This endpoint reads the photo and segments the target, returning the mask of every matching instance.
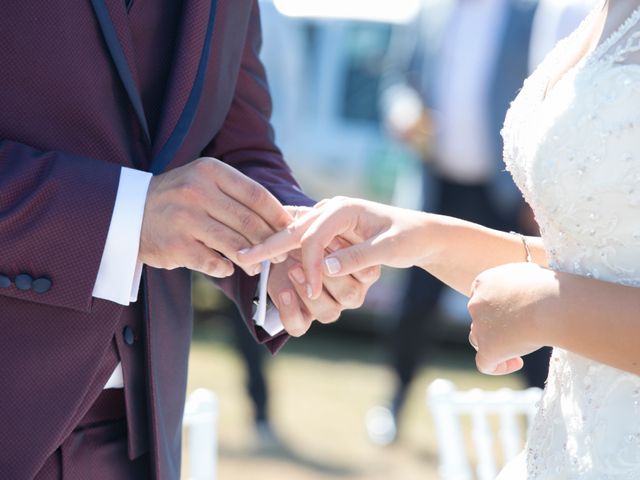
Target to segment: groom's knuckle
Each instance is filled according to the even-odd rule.
[[[209,157],[201,157],[192,163],[192,167],[195,172],[199,175],[206,174],[210,172],[215,168],[216,162],[213,158]]]
[[[253,182],[248,182],[245,186],[247,198],[250,204],[255,206],[265,204],[267,200],[266,198],[265,191],[257,183]]]
[[[223,232],[223,228],[221,224],[216,221],[210,221],[202,227],[205,233],[208,238],[216,238],[220,236]]]
[[[238,235],[232,235],[226,242],[228,247],[231,251],[236,252],[243,249],[251,247],[251,245],[242,237]]]
[[[239,220],[242,233],[254,232],[260,229],[257,219],[254,214],[250,213],[241,213]]]

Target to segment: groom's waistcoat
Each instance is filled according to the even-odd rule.
[[[182,2],[178,0],[167,0],[127,2],[123,0],[108,0],[109,6],[117,12],[120,3],[125,2],[127,14],[115,16],[116,20],[115,27],[127,33],[131,39],[132,65],[152,143],[157,131],[161,113],[181,11]],[[148,451],[149,439],[147,397],[146,366],[144,338],[145,328],[143,302],[138,302],[124,310],[115,332],[113,343],[116,355],[121,364],[125,388],[129,456],[133,459]],[[101,370],[113,364],[114,354],[108,354],[103,357]],[[138,157],[143,158],[147,155],[144,143],[136,143]]]
[[[148,66],[136,53],[136,33],[124,0],[84,0],[80,2],[7,2],[0,17],[0,188],[0,389],[0,478],[31,479],[98,396],[119,359],[123,362],[132,454],[151,449],[154,478],[179,479],[181,425],[191,333],[190,271],[145,268],[137,306],[126,307],[91,297],[123,165],[159,174],[205,155],[219,158],[265,185],[285,204],[310,204],[297,187],[274,142],[269,119],[271,108],[264,72],[257,56],[260,44],[259,14],[256,0],[183,0],[170,57],[153,59],[170,63],[159,106],[143,87]],[[218,283],[234,299],[248,316],[256,281],[239,274]],[[286,337],[271,338],[247,322],[254,335],[275,351]],[[138,8],[164,8],[161,1],[132,1],[131,14]],[[154,105],[158,106],[155,119],[149,117]],[[48,279],[36,284],[28,279]]]

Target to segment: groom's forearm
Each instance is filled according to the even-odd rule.
[[[424,241],[424,255],[420,260],[418,265],[451,287],[468,296],[474,279],[485,270],[501,265],[526,261],[528,247],[533,262],[545,268],[548,264],[541,237],[526,237],[526,249],[521,236],[492,229],[470,222],[451,217],[432,214],[422,214],[421,228],[417,233]]]

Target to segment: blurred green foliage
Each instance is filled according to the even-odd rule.
[[[224,302],[224,296],[220,290],[216,288],[216,287],[210,279],[203,275],[198,273],[192,273],[192,301],[195,312],[204,312],[220,310]]]

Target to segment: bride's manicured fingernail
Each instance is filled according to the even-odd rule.
[[[274,257],[271,261],[274,263],[281,263],[283,262],[287,259],[287,255],[285,254]]]
[[[246,255],[244,254],[250,253],[248,252],[252,249],[248,248],[244,248],[246,249],[239,250],[237,253],[241,255]]]
[[[337,258],[333,257],[327,257],[324,261],[327,271],[330,275],[335,275],[339,273],[341,269],[341,264],[339,260]]]
[[[312,288],[310,284],[307,284],[306,287],[306,293],[308,298],[311,299],[313,298],[313,292]]]

